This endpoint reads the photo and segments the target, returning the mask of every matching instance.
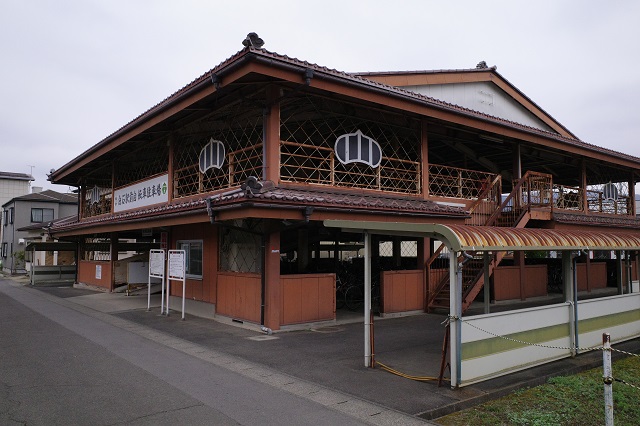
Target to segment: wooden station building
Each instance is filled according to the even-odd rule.
[[[590,235],[596,241],[578,263],[578,290],[591,291],[609,286],[625,290],[635,276],[639,220],[635,216],[635,187],[640,171],[640,159],[582,141],[485,62],[469,69],[349,74],[265,50],[254,37],[247,37],[245,47],[50,174],[50,182],[78,187],[80,198],[79,216],[55,222],[49,231],[58,239],[78,241],[78,281],[112,291],[116,283],[116,266],[125,241],[187,251],[186,298],[204,305],[213,315],[279,330],[304,324],[335,320],[343,286],[363,284],[363,232],[329,223],[378,223],[371,245],[372,282],[379,292],[378,307],[382,315],[450,307],[447,245],[438,243],[436,234],[391,231],[398,224],[446,226],[461,235],[473,229],[496,233],[526,250],[491,252],[487,276],[482,253],[467,252],[463,270],[462,311],[477,299],[522,299],[549,294],[554,284],[554,250],[582,247],[568,242]],[[540,230],[543,242],[526,239]],[[181,296],[182,288],[174,285],[172,296]],[[394,224],[387,233],[381,223]]]

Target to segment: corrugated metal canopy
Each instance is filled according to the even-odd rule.
[[[368,231],[375,234],[398,235],[417,237],[429,237],[439,239],[450,249],[454,251],[504,251],[567,250],[640,250],[640,233],[609,232],[541,229],[525,228],[510,228],[458,225],[425,224],[415,223],[327,220],[323,222],[326,227],[339,228],[349,232]]]

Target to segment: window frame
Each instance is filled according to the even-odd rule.
[[[46,208],[34,207],[36,208],[31,208],[31,223],[45,223],[53,221],[55,217],[55,209],[50,208]],[[36,211],[40,211],[40,219],[42,220],[34,220],[34,212],[38,212]],[[51,219],[49,219],[45,220],[45,211],[50,211],[51,213]]]
[[[203,278],[204,248],[203,240],[194,239],[192,240],[176,240],[176,250],[185,250],[185,278],[192,279],[197,279],[201,280]],[[192,265],[191,260],[197,263],[193,251],[194,249],[197,250],[199,249],[200,255],[200,269],[199,273],[192,273],[191,270]]]

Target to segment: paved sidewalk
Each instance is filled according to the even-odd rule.
[[[373,407],[388,407],[386,414],[390,421],[392,413],[405,413],[415,419],[433,419],[457,410],[508,394],[516,389],[538,385],[555,375],[567,374],[602,365],[601,352],[595,352],[541,366],[482,383],[452,391],[448,386],[438,387],[435,381],[414,381],[391,374],[379,368],[364,368],[363,349],[363,324],[357,315],[339,315],[339,323],[329,326],[267,335],[254,328],[243,328],[187,314],[185,322],[181,320],[180,307],[172,302],[172,308],[178,308],[168,317],[160,314],[160,299],[158,295],[152,296],[152,311],[147,311],[147,295],[127,296],[120,294],[95,292],[61,285],[38,289],[82,307],[137,325],[150,338],[169,340],[177,338],[181,346],[188,347],[196,353],[207,351],[240,371],[244,364],[249,374],[256,375],[255,365],[281,373],[286,380],[299,379],[299,391],[308,396],[323,390],[354,397],[354,401],[368,402]],[[409,375],[435,377],[438,373],[443,332],[442,315],[420,315],[375,321],[375,359]],[[615,346],[636,353],[640,350],[640,339]]]

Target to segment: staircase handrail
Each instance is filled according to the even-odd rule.
[[[472,203],[469,209],[469,213],[472,214],[476,209],[485,199],[488,193],[499,183],[501,188],[501,175],[498,174],[489,185],[485,188],[483,190],[478,196],[476,200]],[[498,198],[500,195],[500,189],[498,192]]]
[[[510,193],[501,204],[488,219],[485,225],[489,226],[493,225],[504,209],[508,206],[510,202],[520,191],[525,182],[528,182],[530,178],[534,176],[543,177],[547,178],[552,179],[552,175],[531,171],[527,171],[523,177],[517,180],[517,182]],[[530,207],[530,202],[531,198],[529,195],[528,200],[527,207]]]

